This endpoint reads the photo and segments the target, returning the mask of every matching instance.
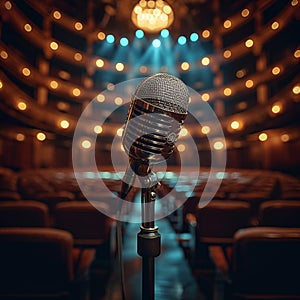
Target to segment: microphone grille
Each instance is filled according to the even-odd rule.
[[[188,109],[189,95],[188,89],[182,81],[176,77],[166,73],[159,73],[154,75],[147,78],[141,82],[137,88],[135,93],[135,97],[139,98],[163,110],[174,113],[181,114],[186,114]]]

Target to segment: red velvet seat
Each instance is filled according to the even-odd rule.
[[[79,299],[80,293],[74,293],[74,280],[72,256],[73,239],[70,233],[60,230],[48,228],[0,228],[0,235],[0,299]]]
[[[300,228],[261,227],[244,229],[237,232],[234,237],[234,244],[232,274],[233,286],[233,295],[235,299],[300,299],[300,286],[299,281],[300,259]]]
[[[31,201],[6,201],[0,202],[0,227],[45,227],[49,226],[49,221],[48,208],[45,204],[35,201]]]

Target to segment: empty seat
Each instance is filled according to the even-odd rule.
[[[4,201],[0,203],[0,227],[45,227],[49,226],[48,208],[45,204],[35,201]]]
[[[232,274],[233,286],[233,296],[237,299],[300,299],[299,271],[300,269],[300,228],[260,227],[256,228],[250,228],[239,230],[234,237],[234,244]]]
[[[260,206],[259,215],[260,225],[265,226],[291,227],[300,227],[300,201],[278,200],[270,201],[264,203]]]
[[[0,228],[0,283],[0,299],[23,299],[79,299],[76,295],[72,295],[72,285],[74,277],[73,273],[72,256],[73,239],[70,233],[60,230],[49,228]]]

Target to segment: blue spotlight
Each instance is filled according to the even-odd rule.
[[[152,42],[152,46],[156,48],[160,47],[161,43],[162,42],[158,39],[154,39]]]
[[[179,36],[177,41],[179,45],[185,45],[187,40],[185,36]]]
[[[142,39],[144,36],[144,32],[142,30],[138,29],[139,30],[136,30],[135,34],[138,39]]]
[[[128,46],[129,42],[127,38],[126,37],[122,37],[120,40],[120,45],[124,47]]]
[[[115,37],[111,34],[110,34],[106,36],[106,39],[107,43],[111,43],[110,44],[114,43],[115,39]]]
[[[169,35],[169,31],[167,29],[163,29],[160,34],[162,36],[160,37],[167,38]]]
[[[196,42],[197,41],[199,37],[197,33],[192,33],[191,32],[190,39],[192,42]]]

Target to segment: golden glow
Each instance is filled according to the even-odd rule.
[[[22,69],[22,74],[27,77],[30,76],[31,72],[30,69],[29,69],[25,67],[25,68]]]
[[[206,66],[209,65],[210,61],[211,60],[207,57],[204,57],[204,59],[203,57],[201,61],[202,65]]]
[[[293,87],[293,90],[292,90],[295,95],[298,95],[300,92],[300,85],[297,85]]]
[[[121,137],[123,133],[124,128],[123,130],[123,128],[119,128],[117,131],[117,136]]]
[[[53,17],[58,20],[61,18],[61,13],[58,11],[54,11],[53,13]]]
[[[78,31],[81,31],[83,28],[83,26],[81,22],[77,22],[74,24],[74,28]]]
[[[53,79],[50,83],[50,87],[53,89],[57,89],[58,85],[58,82],[54,80]]]
[[[123,144],[121,144],[120,147],[121,151],[125,152],[125,150]]]
[[[232,24],[230,20],[225,20],[223,24],[224,28],[228,29],[229,28],[233,25]]]
[[[290,136],[287,134],[282,134],[280,138],[282,142],[288,142],[290,140]]]
[[[76,88],[75,87],[72,91],[72,94],[77,97],[80,96],[81,92],[80,89]]]
[[[243,78],[246,74],[245,69],[241,69],[236,72],[236,77],[241,78]]]
[[[104,61],[103,60],[99,58],[99,59],[96,60],[96,65],[98,68],[102,68],[104,65]]]
[[[0,81],[0,89],[4,88],[3,87],[3,84],[1,80]]]
[[[210,97],[211,96],[207,93],[203,93],[201,96],[202,100],[206,102],[209,101]]]
[[[31,32],[32,30],[32,26],[31,25],[27,23],[27,24],[24,25],[24,30],[27,32]]]
[[[40,141],[44,141],[46,139],[46,135],[42,132],[39,132],[36,134],[36,138]]]
[[[16,140],[19,141],[24,141],[25,139],[25,135],[21,133],[17,133],[19,134],[16,134]]]
[[[245,45],[247,48],[251,48],[254,44],[253,40],[252,39],[248,39],[245,43]]]
[[[141,66],[140,65],[139,71],[142,73],[146,73],[148,70],[147,66],[143,66],[145,65]]]
[[[275,30],[279,28],[279,23],[276,21],[272,23],[271,26],[272,29]]]
[[[249,88],[253,87],[254,83],[252,79],[251,81],[250,79],[246,81],[245,84],[246,87]]]
[[[189,131],[185,128],[181,128],[179,135],[182,136],[187,136],[188,132]]]
[[[208,30],[204,30],[202,33],[202,37],[204,38],[208,38],[210,35],[210,31]]]
[[[233,121],[231,122],[230,127],[235,130],[239,129],[240,127],[240,123],[239,122],[235,120],[236,121]]]
[[[281,110],[282,107],[280,103],[275,103],[274,105],[273,103],[272,109],[271,109],[274,114],[278,114]]]
[[[295,58],[299,58],[300,56],[300,49],[298,49],[294,52],[294,56]]]
[[[100,40],[104,40],[106,36],[105,33],[101,32],[100,31],[97,35],[98,39]]]
[[[0,53],[1,58],[3,59],[7,59],[8,57],[8,53],[4,50],[3,49]]]
[[[276,66],[276,68],[275,66],[272,70],[272,74],[274,75],[278,75],[280,72],[281,71],[280,68]]]
[[[10,1],[6,1],[4,5],[7,10],[10,10],[12,7],[12,5]]]
[[[232,94],[232,90],[229,88],[225,88],[223,92],[225,96],[230,96]]]
[[[292,6],[297,6],[298,4],[298,0],[292,0],[291,3]]]
[[[210,127],[205,125],[205,126],[202,127],[201,131],[203,134],[207,134],[211,131]]]
[[[104,102],[105,100],[105,96],[103,94],[99,94],[99,96],[98,94],[96,98],[98,102]]]
[[[258,139],[263,142],[267,140],[268,139],[268,135],[266,133],[263,133],[259,134],[259,135]]]
[[[230,50],[225,50],[223,54],[224,58],[230,58],[232,54]]]
[[[90,141],[86,139],[87,140],[83,140],[81,143],[82,148],[86,149],[90,149],[91,147],[91,142]]]
[[[117,105],[121,105],[123,103],[123,99],[120,97],[116,97],[114,100],[115,104]]]
[[[19,110],[22,110],[23,111],[27,109],[27,104],[25,102],[21,101],[19,102],[18,102],[17,106]]]
[[[181,67],[181,69],[185,71],[189,69],[190,67],[189,63],[187,62],[182,62]]]
[[[216,141],[215,143],[214,141],[213,148],[216,150],[222,150],[225,146],[223,142],[224,141]]]
[[[247,17],[249,14],[250,13],[248,9],[243,9],[241,13],[242,17]]]
[[[120,63],[117,63],[115,67],[118,72],[119,70],[119,72],[124,70],[124,64],[119,62]]]
[[[98,134],[102,133],[103,129],[102,126],[98,125],[94,126],[94,129],[93,129],[96,134]]]
[[[180,152],[184,152],[186,148],[184,144],[179,144],[177,147],[178,151]]]
[[[173,9],[163,0],[149,1],[141,0],[133,9],[131,16],[132,22],[139,28],[147,32],[153,33],[158,32],[165,28],[168,28],[172,23],[174,19]]]
[[[50,44],[50,48],[55,51],[56,50],[58,49],[58,43],[54,41],[53,40]]]
[[[82,54],[77,52],[77,53],[74,54],[74,60],[79,61],[83,60],[82,59]]]
[[[60,127],[64,129],[67,129],[69,126],[70,125],[68,121],[66,120],[62,120],[60,123]]]

